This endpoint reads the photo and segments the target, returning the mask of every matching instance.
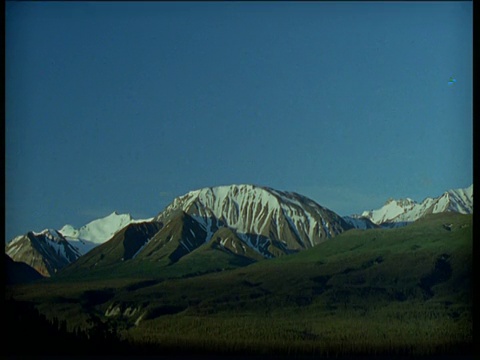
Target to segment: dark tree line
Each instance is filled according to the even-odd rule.
[[[198,359],[209,358],[211,357],[204,357],[199,349],[193,349],[164,346],[160,344],[146,343],[139,344],[120,339],[115,324],[105,321],[92,313],[88,321],[90,326],[88,330],[76,328],[72,331],[68,331],[66,321],[55,318],[49,319],[43,314],[38,311],[32,303],[9,299],[4,302],[4,317],[2,323],[5,335],[2,339],[0,349],[3,356],[7,359],[17,359],[27,357],[40,358],[49,358],[53,355],[57,358],[73,358],[84,357],[89,359],[93,356],[108,357],[127,359],[136,359],[140,356],[160,355],[164,359],[183,357]]]
[[[128,350],[129,344],[119,338],[115,328],[95,315],[91,316],[89,320],[91,327],[87,330],[76,328],[72,332],[67,331],[67,323],[56,318],[49,320],[30,303],[11,300],[6,300],[4,310],[6,315],[4,325],[5,334],[3,350],[4,354],[8,356],[31,355],[107,355],[124,354]]]

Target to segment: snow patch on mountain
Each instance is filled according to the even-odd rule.
[[[117,231],[134,221],[129,214],[118,214],[116,211],[107,216],[93,221],[92,221],[78,229],[73,228],[71,225],[66,225],[59,230],[61,234],[69,239],[82,239],[96,244],[100,244],[111,238]]]

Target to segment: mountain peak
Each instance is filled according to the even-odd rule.
[[[115,218],[119,217],[131,219],[131,215],[128,213],[122,214],[115,210],[116,211],[114,211],[108,215],[102,218],[104,219],[111,218]],[[100,219],[102,219],[101,217]]]
[[[38,233],[31,231],[24,235],[17,237],[5,247],[5,251],[13,260],[23,262],[27,264],[45,276],[50,276],[54,274],[60,269],[64,267],[68,264],[76,260],[81,255],[79,251],[68,242],[57,230],[51,229],[46,229]]]
[[[69,225],[63,227],[60,231],[64,236],[68,236],[72,240],[76,240],[80,239],[89,241],[98,244],[105,242],[109,239],[119,230],[134,221],[130,215],[131,214],[119,214],[116,210],[110,214],[104,217],[92,221],[83,226],[79,230],[75,229]]]

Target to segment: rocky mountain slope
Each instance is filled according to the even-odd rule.
[[[16,262],[23,262],[30,266],[44,276],[49,276],[53,275],[59,270],[80,257],[81,253],[65,239],[61,233],[53,229],[47,229],[39,233],[29,232],[24,235],[14,238],[10,243],[6,244],[5,253]]]

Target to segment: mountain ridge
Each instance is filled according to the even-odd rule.
[[[350,216],[355,219],[367,219],[377,225],[384,227],[396,227],[406,225],[415,221],[423,217],[428,214],[446,212],[456,212],[464,214],[469,214],[473,213],[473,184],[468,187],[460,189],[454,189],[446,191],[441,195],[434,198],[428,197],[419,203],[409,198],[401,199],[389,198],[382,207],[376,210],[365,211],[360,214]]]

